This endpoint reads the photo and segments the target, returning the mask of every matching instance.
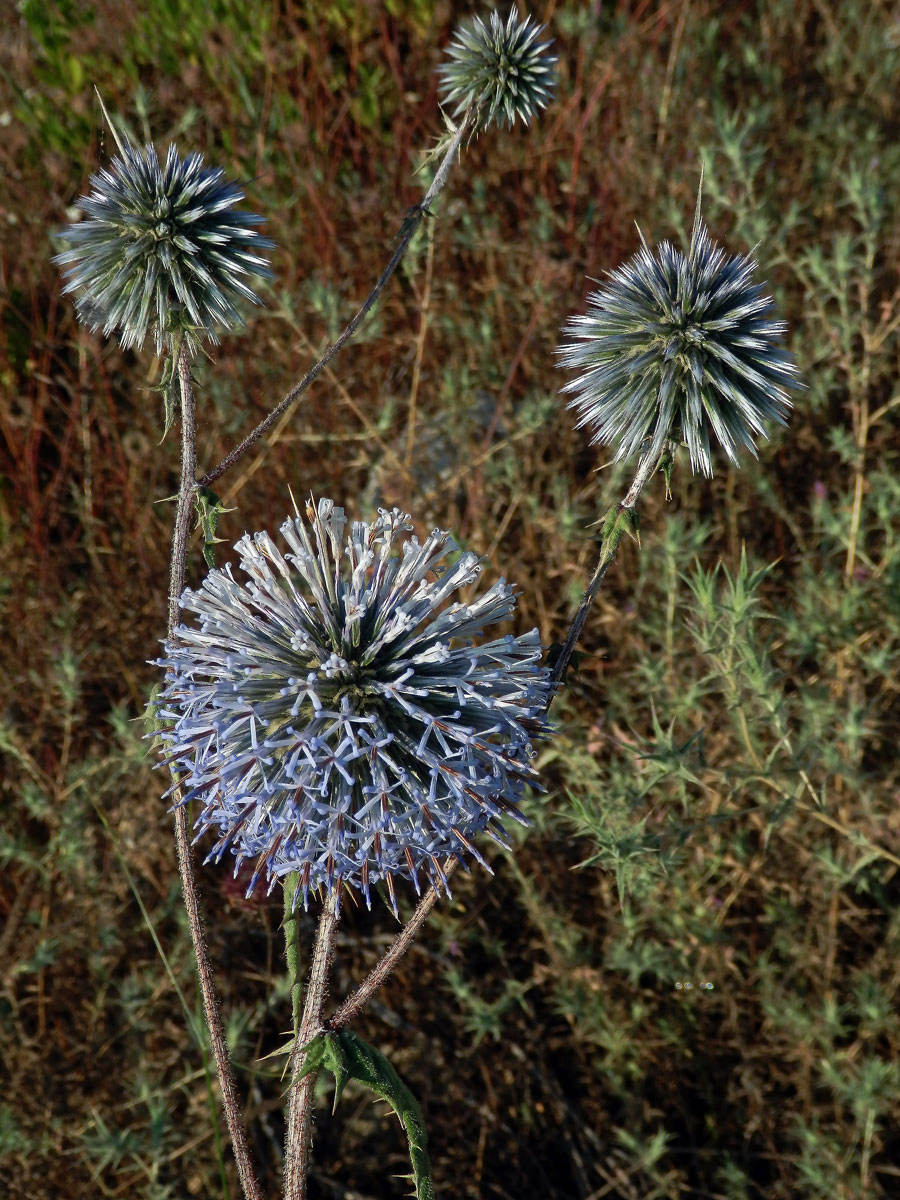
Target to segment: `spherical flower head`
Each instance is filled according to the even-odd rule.
[[[185,591],[181,606],[197,615],[200,626],[180,625],[165,646],[166,681],[158,714],[164,725],[165,760],[182,781],[184,803],[199,800],[198,838],[211,829],[218,837],[208,857],[218,861],[227,850],[256,864],[250,891],[263,871],[271,888],[279,877],[297,871],[305,905],[310,889],[340,890],[345,884],[361,890],[369,904],[371,884],[384,879],[396,912],[393,877],[426,875],[436,891],[447,885],[441,859],[469,854],[484,862],[471,840],[483,830],[505,845],[501,817],[523,820],[516,807],[525,786],[537,784],[531,740],[544,733],[549,673],[536,665],[542,653],[537,631],[476,643],[486,627],[512,615],[516,594],[501,578],[476,600],[450,599],[482,570],[475,553],[459,553],[446,531],[435,530],[420,545],[407,513],[381,510],[375,521],[348,524],[342,509],[323,499],[280,527],[288,552],[283,554],[266,532],[244,536],[236,545],[246,582],[237,582],[230,567],[210,570],[198,591]]]
[[[579,413],[578,427],[590,424],[594,443],[617,444],[614,462],[636,454],[657,460],[669,440],[687,445],[692,472],[712,476],[710,433],[734,463],[741,445],[756,455],[755,436],[763,435],[767,419],[784,425],[791,406],[786,389],[801,387],[792,355],[780,345],[787,325],[769,318],[774,305],[763,284],[753,283],[756,262],[739,255],[729,256],[712,242],[700,216],[699,200],[687,255],[664,241],[654,254],[641,236],[642,250],[610,275],[608,284],[588,296],[589,313],[572,317],[562,331],[569,338],[558,351],[562,365],[579,373],[562,389],[575,395],[569,406]]]
[[[77,202],[87,217],[56,236],[70,247],[53,260],[67,265],[65,293],[75,292],[78,317],[94,331],[102,327],[105,337],[116,331],[124,348],[140,348],[149,332],[153,336],[158,353],[177,336],[186,336],[191,353],[197,352],[203,339],[216,343],[218,328],[235,328],[243,322],[235,300],[261,301],[246,283],[247,276],[271,277],[271,272],[258,251],[275,245],[255,230],[262,217],[234,209],[244,193],[218,169],[205,168],[201,154],[189,154],[183,161],[171,144],[162,167],[152,144],[142,151],[117,138],[120,152],[107,168],[91,176],[92,193]]]
[[[460,25],[448,49],[451,60],[439,68],[441,90],[444,102],[455,105],[454,116],[473,106],[477,111],[477,128],[486,129],[494,122],[512,127],[517,117],[528,125],[534,114],[548,104],[552,96],[556,59],[547,53],[550,43],[537,41],[545,27],[527,18],[521,21],[513,8],[505,25],[496,12],[492,12],[487,26],[478,16]]]

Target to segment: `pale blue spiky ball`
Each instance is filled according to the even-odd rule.
[[[124,348],[139,348],[149,333],[158,353],[178,335],[184,335],[193,354],[204,339],[216,343],[220,329],[232,329],[243,323],[237,301],[260,302],[246,280],[253,276],[272,277],[259,251],[275,245],[256,231],[263,218],[234,208],[244,194],[220,169],[207,168],[200,153],[181,158],[172,144],[162,165],[152,144],[140,150],[123,141],[109,166],[91,176],[91,193],[77,201],[86,218],[56,235],[68,248],[53,259],[66,267],[64,293],[75,292],[78,317],[94,331],[102,328],[105,337],[116,332]]]
[[[544,734],[548,686],[537,631],[480,641],[487,628],[512,616],[516,594],[501,578],[478,598],[464,599],[457,594],[476,580],[482,568],[474,552],[459,553],[448,533],[437,528],[420,544],[407,514],[382,509],[374,522],[347,522],[343,510],[324,499],[280,527],[288,551],[284,554],[266,533],[245,536],[236,544],[245,581],[235,580],[230,567],[210,570],[198,591],[185,591],[180,604],[199,619],[198,625],[181,624],[165,646],[165,687],[157,713],[165,724],[165,759],[184,787],[184,800],[200,804],[197,833],[217,836],[209,857],[218,861],[226,851],[256,864],[251,889],[261,874],[270,882],[296,871],[305,904],[310,889],[355,887],[369,900],[370,885],[384,879],[394,900],[393,876],[426,877],[436,889],[446,884],[442,860],[471,854],[483,862],[472,840],[483,831],[503,843],[502,817],[521,819],[517,806],[525,786],[537,784],[531,741]]]
[[[561,365],[577,373],[563,390],[574,395],[568,406],[578,412],[578,427],[590,426],[593,442],[616,445],[615,462],[636,454],[658,460],[669,440],[687,446],[692,471],[712,476],[711,440],[716,440],[733,463],[741,446],[756,454],[755,438],[763,435],[767,421],[785,424],[791,405],[787,390],[801,387],[793,357],[782,344],[787,325],[771,317],[774,306],[763,285],[753,281],[757,263],[747,257],[727,254],[712,241],[700,217],[699,203],[687,254],[664,242],[653,252],[641,236],[641,251],[609,275],[607,284],[588,295],[588,313],[572,317],[562,330],[565,338],[558,351]]]
[[[518,118],[527,125],[538,111],[546,106],[552,98],[556,59],[548,53],[550,42],[538,41],[544,28],[530,18],[520,19],[513,7],[505,24],[496,12],[492,12],[486,25],[478,16],[460,25],[448,49],[451,61],[442,64],[439,70],[442,98],[458,116],[472,105],[477,112],[477,128],[485,129],[493,123],[512,126]]]

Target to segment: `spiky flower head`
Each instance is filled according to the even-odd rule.
[[[448,50],[451,60],[440,67],[442,99],[455,106],[453,115],[459,115],[472,105],[477,111],[477,128],[485,129],[496,121],[501,127],[513,125],[517,117],[527,125],[534,114],[548,104],[552,96],[555,58],[547,53],[551,43],[538,41],[544,27],[528,18],[521,20],[513,7],[505,24],[496,12],[491,12],[487,26],[478,16],[463,23],[456,32]]]
[[[641,235],[641,251],[608,276],[608,284],[588,296],[589,313],[572,317],[562,331],[569,338],[558,350],[562,366],[579,372],[563,389],[576,397],[568,405],[579,413],[578,427],[590,424],[594,443],[617,444],[614,462],[636,454],[658,460],[669,440],[687,445],[692,472],[713,476],[709,439],[712,434],[733,463],[741,445],[756,455],[755,436],[763,435],[767,419],[784,425],[791,406],[786,389],[801,387],[792,355],[780,345],[787,325],[770,317],[774,305],[763,284],[752,282],[757,263],[740,255],[729,256],[712,241],[701,218],[699,198],[687,254],[664,241],[654,254]]]
[[[305,905],[310,889],[358,888],[369,902],[370,885],[384,879],[396,912],[393,877],[426,874],[435,890],[447,885],[441,860],[469,853],[484,862],[471,839],[483,830],[505,845],[501,817],[522,820],[516,806],[525,784],[536,784],[530,740],[544,733],[548,683],[537,632],[476,643],[485,627],[512,615],[516,594],[501,578],[476,600],[450,599],[482,571],[475,553],[457,551],[447,532],[436,529],[420,545],[407,514],[382,509],[374,522],[347,522],[343,510],[323,499],[280,527],[288,552],[282,553],[267,533],[245,535],[236,545],[247,581],[235,581],[230,567],[210,570],[198,591],[185,591],[181,606],[197,615],[200,626],[180,625],[166,646],[166,681],[158,717],[167,726],[165,760],[181,778],[185,802],[199,800],[198,838],[211,829],[218,837],[208,857],[218,862],[226,851],[256,863],[250,891],[264,872],[271,888],[279,877],[297,871]]]
[[[218,342],[217,329],[238,327],[242,322],[235,300],[261,301],[245,281],[248,276],[272,277],[270,269],[258,251],[275,245],[255,230],[262,217],[234,209],[244,193],[218,169],[208,168],[196,152],[181,160],[175,146],[170,144],[163,166],[152,144],[140,151],[116,136],[119,152],[108,167],[91,176],[91,194],[77,201],[87,218],[55,235],[70,247],[53,259],[67,266],[65,293],[75,292],[78,317],[94,331],[102,327],[105,337],[116,331],[124,348],[140,347],[150,332],[158,353],[179,334],[186,337],[190,352],[195,355],[203,339]]]

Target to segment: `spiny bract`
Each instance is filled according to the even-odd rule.
[[[497,13],[492,11],[487,27],[478,16],[460,25],[448,49],[452,61],[442,64],[440,89],[446,103],[455,105],[454,116],[462,113],[472,104],[477,110],[477,128],[485,129],[492,123],[513,125],[518,116],[527,126],[535,113],[547,105],[552,97],[555,58],[546,53],[551,43],[537,41],[544,27],[527,18],[521,21],[513,8],[505,25]]]
[[[102,327],[105,337],[117,330],[124,348],[141,347],[148,332],[154,337],[157,353],[179,333],[186,336],[191,353],[197,353],[202,337],[216,343],[218,328],[234,328],[243,322],[234,300],[260,301],[243,278],[252,275],[271,278],[271,271],[256,251],[275,245],[252,228],[263,221],[258,215],[233,210],[244,192],[225,179],[224,171],[205,167],[200,153],[180,159],[175,146],[170,144],[163,167],[152,144],[142,151],[119,139],[120,155],[113,158],[109,167],[91,176],[92,193],[77,201],[87,218],[55,235],[70,248],[54,257],[56,262],[67,265],[65,293],[75,292],[78,317],[94,331]]]
[[[687,444],[692,471],[711,476],[710,432],[733,463],[740,445],[756,454],[754,436],[763,434],[766,419],[785,424],[790,405],[786,389],[800,387],[792,355],[779,344],[787,325],[769,318],[774,305],[761,284],[752,282],[756,262],[741,256],[729,256],[712,242],[700,216],[699,199],[687,255],[664,241],[654,254],[641,236],[642,249],[624,265],[609,274],[609,284],[588,296],[589,313],[572,317],[562,331],[570,338],[558,350],[562,365],[579,373],[562,390],[576,395],[569,405],[579,413],[578,427],[591,424],[594,442],[618,444],[614,462],[636,453],[657,460],[669,440]]]
[[[355,886],[369,902],[369,886],[383,878],[395,908],[393,875],[412,878],[423,868],[435,890],[447,884],[440,859],[469,853],[483,862],[471,839],[483,830],[505,845],[500,817],[522,819],[516,807],[524,786],[537,784],[531,740],[544,734],[548,684],[537,631],[475,644],[485,627],[512,615],[516,594],[501,578],[478,599],[448,601],[482,571],[476,554],[466,551],[441,565],[457,549],[446,531],[434,530],[422,544],[412,535],[409,514],[381,509],[373,523],[352,522],[342,551],[347,518],[329,499],[307,507],[308,527],[298,515],[280,526],[290,552],[283,555],[266,532],[245,536],[235,545],[248,581],[237,583],[230,567],[210,570],[199,591],[185,591],[181,604],[200,618],[199,628],[181,624],[166,645],[166,681],[158,713],[164,726],[165,760],[182,781],[184,803],[199,800],[198,838],[211,829],[219,836],[208,857],[218,861],[227,850],[257,864],[249,890],[264,871],[270,885],[289,872],[298,872],[305,905],[310,889]]]

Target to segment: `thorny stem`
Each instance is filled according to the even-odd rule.
[[[335,1012],[324,1024],[324,1029],[335,1033],[348,1025],[368,1002],[372,995],[388,978],[399,960],[407,951],[438,900],[438,893],[432,889],[420,901],[414,913],[383,957],[359,987]],[[446,879],[454,872],[459,862],[453,858],[445,863],[443,869]]]
[[[550,679],[550,698],[554,696],[564,681],[568,667],[592,604],[603,580],[615,557],[615,546],[611,547],[604,541],[596,567],[571,625],[565,642],[555,662]],[[637,472],[630,488],[618,506],[620,510],[633,509],[642,490],[657,467],[657,458],[647,456],[641,460]]]
[[[271,427],[279,418],[307,389],[324,368],[353,335],[379,297],[404,256],[415,234],[433,202],[446,183],[453,161],[474,118],[473,112],[467,109],[455,130],[432,182],[422,201],[411,209],[401,229],[401,233],[393,254],[366,300],[339,336],[276,407],[260,422],[252,432],[215,467],[198,481],[197,487],[209,486],[244,455]]]
[[[246,1200],[262,1200],[262,1193],[253,1168],[233,1074],[231,1070],[219,1003],[215,988],[194,873],[187,808],[181,804],[183,794],[180,786],[173,793],[175,807],[175,832],[179,873],[197,967],[205,1018],[209,1034],[227,1122],[240,1181]],[[196,464],[194,402],[187,346],[182,342],[176,359],[181,403],[181,476],[171,548],[167,635],[171,639],[178,621],[178,601],[184,587],[187,544],[191,518]]]
[[[289,1065],[290,1087],[285,1152],[284,1200],[305,1200],[311,1143],[311,1111],[317,1071],[298,1079],[307,1046],[320,1030],[323,1009],[327,996],[337,924],[339,919],[339,887],[329,895],[320,918],[299,1031],[296,1035]]]
[[[171,637],[178,622],[179,598],[184,588],[187,544],[193,500],[193,492],[196,467],[194,401],[187,347],[183,341],[177,353],[176,368],[181,399],[181,474],[172,539],[169,586],[167,635]]]

